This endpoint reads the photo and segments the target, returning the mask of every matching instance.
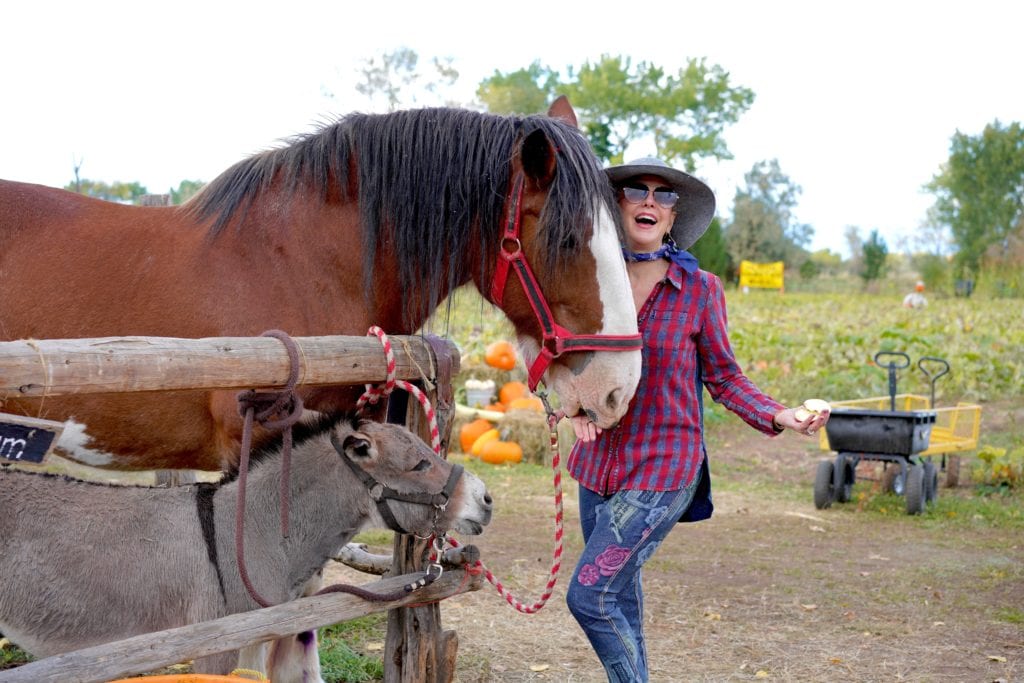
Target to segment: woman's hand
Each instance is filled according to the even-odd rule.
[[[586,442],[594,441],[603,430],[592,421],[585,414],[581,414],[569,418],[575,433],[577,439]]]
[[[775,415],[773,419],[773,425],[780,429],[789,429],[805,435],[813,435],[827,423],[830,415],[830,409],[826,407],[817,411],[809,411],[802,405],[796,408],[788,408]]]

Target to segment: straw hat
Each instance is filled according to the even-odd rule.
[[[712,191],[705,183],[695,177],[671,167],[659,159],[652,157],[644,157],[624,164],[610,167],[604,170],[614,186],[618,187],[631,178],[646,175],[653,175],[664,179],[678,194],[680,198],[675,208],[676,218],[671,230],[672,238],[680,249],[687,249],[695,243],[707,229],[714,216],[715,208],[715,199]]]

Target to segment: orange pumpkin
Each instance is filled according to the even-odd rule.
[[[516,463],[521,463],[523,456],[522,448],[517,443],[497,440],[493,440],[488,442],[483,446],[479,457],[483,461],[491,464]]]
[[[498,403],[493,403],[486,406],[485,409],[486,410],[497,412],[505,412],[507,408],[503,403],[497,402]]]
[[[459,438],[460,446],[463,452],[469,453],[473,444],[479,436],[493,427],[490,421],[483,418],[479,418],[467,423],[460,429]]]
[[[511,370],[515,367],[516,361],[516,354],[513,346],[509,341],[502,340],[491,343],[487,346],[485,352],[485,360],[488,365],[503,370]]]
[[[533,396],[525,396],[512,400],[508,405],[508,410],[529,410],[539,412],[545,412],[544,404],[539,397]]]
[[[500,437],[499,432],[495,427],[486,431],[475,440],[470,448],[470,453],[475,456],[480,456],[483,448],[488,442],[499,440]]]
[[[524,383],[517,381],[511,381],[504,384],[499,391],[499,401],[508,407],[514,399],[530,395],[528,388]]]

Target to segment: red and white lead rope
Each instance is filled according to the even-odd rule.
[[[563,508],[559,451],[556,425],[557,419],[544,400],[549,422],[555,497],[555,547],[548,581],[544,591],[538,600],[530,605],[526,605],[512,595],[480,560],[466,570],[470,573],[483,572],[485,577],[508,604],[521,613],[532,614],[540,610],[551,597],[560,571],[563,548]],[[386,357],[387,376],[383,387],[366,384],[366,389],[357,402],[356,408],[359,412],[368,404],[374,404],[391,393],[396,386],[413,394],[423,407],[429,425],[432,447],[436,453],[441,454],[440,436],[435,412],[427,396],[416,386],[406,381],[395,379],[396,364],[390,341],[381,328],[374,326],[368,330],[368,336],[376,336],[381,341]],[[447,541],[455,548],[460,544],[448,536]]]
[[[482,562],[478,561],[467,571],[474,572],[483,571],[485,577],[510,606],[522,613],[533,614],[539,611],[552,596],[560,569],[563,550],[563,508],[560,465],[556,425],[557,419],[548,407],[554,488],[555,520],[555,547],[548,581],[540,598],[531,605],[526,605],[510,593]],[[454,547],[459,544],[449,537],[449,541]]]
[[[387,376],[383,386],[365,385],[366,389],[357,401],[356,410],[361,411],[367,405],[375,405],[381,398],[389,395],[396,386],[414,395],[423,407],[429,425],[431,438],[431,446],[437,455],[441,455],[441,446],[439,430],[434,409],[425,393],[413,384],[404,380],[395,379],[396,367],[392,346],[385,332],[379,326],[371,326],[366,336],[376,336],[381,342],[385,353]]]

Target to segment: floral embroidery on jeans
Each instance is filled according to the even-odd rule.
[[[649,511],[645,519],[645,523],[648,527],[652,527],[658,522],[664,514],[667,506],[658,506]]]
[[[640,550],[637,555],[637,566],[642,566],[654,553],[660,545],[660,541],[648,545]]]
[[[593,564],[588,563],[582,566],[579,571],[577,579],[580,584],[586,586],[592,586],[596,584],[600,575],[599,569]]]
[[[624,564],[630,553],[630,549],[619,546],[613,544],[609,546],[595,558],[595,562],[602,576],[611,576]]]

